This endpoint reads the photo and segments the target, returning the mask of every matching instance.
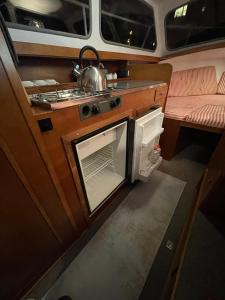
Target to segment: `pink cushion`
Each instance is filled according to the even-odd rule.
[[[217,94],[225,94],[225,71],[222,75],[218,85]]]
[[[217,105],[210,105],[208,104],[196,109],[184,119],[187,121],[193,123],[211,127],[221,128],[225,128],[225,106]]]
[[[172,75],[171,80],[168,96],[188,96],[199,95],[216,94],[217,88],[216,71],[214,66],[210,66],[206,67],[198,68],[186,70],[174,72]]]
[[[197,96],[175,97],[168,97],[167,100],[165,110],[165,115],[166,117],[180,120],[184,120],[188,115],[196,109],[205,105],[218,105],[225,106],[225,95],[199,95],[201,96]]]

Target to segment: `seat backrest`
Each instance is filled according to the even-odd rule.
[[[219,82],[217,90],[217,94],[221,94],[225,95],[225,73],[224,71]]]
[[[179,71],[177,71],[172,74],[170,86],[168,96],[190,96],[199,95],[216,94],[217,90],[217,86],[216,71],[214,66],[208,66],[204,67]]]

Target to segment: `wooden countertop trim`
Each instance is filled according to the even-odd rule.
[[[172,52],[171,53],[171,54],[164,56],[160,58],[160,61],[163,61],[172,58],[180,56],[187,55],[193,53],[195,53],[210,50],[220,48],[225,48],[225,42],[221,42],[217,43],[208,45],[201,46],[193,48],[185,49],[180,51]]]
[[[30,43],[22,42],[14,42],[15,49],[18,56],[23,56],[42,57],[63,58],[74,59],[79,57],[80,48],[74,48],[58,46],[41,44]],[[112,60],[137,61],[141,61],[146,62],[155,63],[159,62],[160,58],[159,57],[144,55],[140,55],[124,53],[114,52],[103,51],[99,51],[100,56],[101,60]],[[92,52],[87,51],[85,57],[88,59],[94,59],[95,57]]]

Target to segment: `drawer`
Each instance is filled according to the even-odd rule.
[[[123,95],[122,98],[123,103],[124,107],[128,107],[139,112],[143,112],[150,109],[150,107],[154,105],[155,91],[155,89],[153,88],[149,88],[144,90]]]
[[[166,97],[161,97],[163,98],[159,98],[155,99],[155,105],[162,106],[164,106],[165,101]]]
[[[167,93],[168,88],[167,85],[163,85],[165,86],[161,86],[156,88],[155,98],[155,102],[156,104],[160,103],[158,104],[164,103]]]

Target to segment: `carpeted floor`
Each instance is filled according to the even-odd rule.
[[[192,232],[186,253],[175,297],[176,300],[221,300],[225,299],[225,288],[224,284],[225,276],[225,239],[200,211],[198,212],[192,231]]]
[[[185,186],[185,182],[159,171],[155,171],[150,182],[146,183],[139,182],[136,185],[116,210],[102,226],[90,241],[48,292],[45,298],[47,300],[55,300],[64,295],[70,295],[72,299],[93,300],[134,300],[138,299],[150,269],[178,202],[183,190]]]

